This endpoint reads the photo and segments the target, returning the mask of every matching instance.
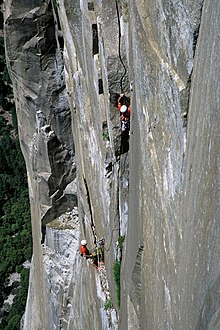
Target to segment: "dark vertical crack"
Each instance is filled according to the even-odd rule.
[[[93,41],[93,55],[95,55],[99,53],[99,45],[98,32],[98,28],[97,24],[92,24]]]
[[[180,97],[181,114],[183,121],[183,127],[187,127],[187,123],[188,115],[190,98],[191,82],[192,72],[193,74],[193,68],[192,71],[189,76],[187,82],[186,87],[182,92],[181,90]],[[193,33],[193,59],[195,56],[196,48],[201,24],[201,20],[203,7],[204,1],[202,1],[199,8],[197,9],[197,15],[194,13],[193,15],[194,17],[194,14],[197,19]],[[195,8],[192,8],[192,12],[195,12],[196,12]]]
[[[94,243],[96,246],[97,238],[95,230],[95,226],[93,218],[93,215],[91,202],[90,195],[87,182],[85,178],[84,179],[84,183],[86,191],[86,196],[89,209],[91,221],[91,227],[93,234],[94,239]]]
[[[123,88],[123,79],[125,78],[127,71],[126,67],[123,61],[121,54],[121,33],[120,16],[119,9],[118,0],[115,1],[116,5],[116,9],[118,22],[119,34],[118,52],[118,55],[124,70],[124,72],[122,76],[121,75],[120,83],[121,93],[122,93],[124,89]]]
[[[64,42],[63,35],[61,29],[61,27],[59,19],[59,15],[58,15],[56,2],[55,2],[52,0],[51,2],[53,14],[54,20],[55,31],[55,35],[57,46],[57,47],[59,50],[63,50],[64,46]]]
[[[204,1],[201,4],[201,6],[199,10],[198,20],[199,22],[194,30],[193,35],[193,56],[195,56],[195,54],[197,43],[198,38],[199,34],[199,33],[201,22],[202,13]]]

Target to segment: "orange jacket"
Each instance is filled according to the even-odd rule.
[[[86,246],[81,245],[80,248],[80,254],[81,254],[86,257],[91,255],[90,254],[90,253]]]

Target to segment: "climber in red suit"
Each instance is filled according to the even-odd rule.
[[[130,99],[123,94],[120,94],[120,95],[118,99],[118,109],[120,112],[120,117],[122,124],[122,131],[129,131],[130,129],[130,117],[131,113],[130,104]]]
[[[81,242],[80,251],[81,256],[85,257],[86,259],[91,258],[93,258],[92,254],[90,252],[87,247],[87,243],[85,239],[84,238]]]

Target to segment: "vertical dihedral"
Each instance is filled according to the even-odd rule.
[[[69,2],[47,0],[26,2],[5,1],[5,24],[8,64],[13,84],[18,116],[20,139],[27,166],[31,202],[34,243],[34,250],[28,301],[25,316],[24,328],[48,329],[59,326],[97,328],[117,323],[114,310],[104,312],[103,303],[109,295],[106,278],[101,280],[90,265],[78,260],[78,255],[74,254],[71,248],[64,252],[61,243],[67,234],[66,242],[72,241],[76,250],[78,238],[78,225],[72,217],[72,210],[77,201],[74,183],[75,176],[74,149],[72,138],[69,105],[72,111],[73,126],[78,160],[78,173],[79,209],[83,232],[91,245],[102,236],[106,236],[106,266],[111,270],[115,244],[118,238],[119,227],[119,186],[118,181],[119,175],[123,176],[123,167],[127,167],[127,158],[123,149],[124,165],[119,173],[120,141],[120,126],[119,115],[114,104],[109,104],[109,92],[118,96],[121,65],[116,48],[112,53],[111,44],[118,39],[118,30],[115,3],[107,7],[102,15],[102,5],[98,8],[96,3],[81,1]],[[68,105],[64,79],[63,54],[65,59],[69,101]],[[126,194],[128,178],[124,178],[126,182],[122,188],[126,192],[122,202],[127,205]],[[114,25],[113,34],[106,33],[113,21]],[[105,33],[105,45],[100,38],[102,28]],[[67,290],[69,274],[73,275],[72,283]],[[103,22],[108,11],[110,15],[108,22]],[[75,261],[68,257],[68,251],[70,255],[74,255]],[[62,26],[62,32],[59,25],[58,12]],[[122,231],[126,232],[126,222]],[[71,266],[75,266],[74,270],[71,274]],[[97,13],[100,9],[99,18],[97,21]],[[63,36],[66,41],[63,49]],[[94,319],[89,318],[92,312]],[[112,122],[116,126],[112,130]],[[68,270],[66,262],[70,262]],[[103,289],[107,292],[103,297]],[[107,58],[104,67],[101,66]],[[65,289],[60,287],[64,283]],[[66,229],[65,233],[59,232]]]
[[[124,71],[118,53],[118,37],[119,29],[115,2],[110,2],[65,1],[59,0],[58,5],[58,11],[62,28],[64,32],[66,73],[67,86],[73,121],[73,131],[77,157],[79,204],[79,209],[82,227],[82,235],[86,237],[89,246],[93,246],[96,241],[104,235],[105,241],[105,262],[110,288],[114,298],[114,284],[112,278],[112,268],[115,257],[115,245],[118,238],[120,227],[118,202],[127,203],[126,191],[129,184],[124,184],[122,188],[125,197],[119,200],[119,176],[124,177],[123,182],[128,181],[127,162],[126,154],[122,155],[119,114],[115,104],[120,92],[120,79]],[[93,321],[100,325],[100,316],[103,311],[103,299],[99,300],[94,293],[93,299],[99,307],[92,305],[88,302],[90,295],[98,289],[97,278],[95,284],[93,276],[94,270],[91,266],[91,272],[83,267],[83,284],[87,275],[91,280],[86,287],[79,285],[82,291],[81,298],[83,302],[81,310],[71,312],[84,315],[84,322],[89,322],[89,312],[94,315]],[[119,172],[120,163],[120,156],[125,159]],[[111,97],[116,98],[113,103],[109,103],[109,92]],[[125,207],[123,206],[122,216],[127,217]],[[123,229],[126,233],[126,220]],[[72,319],[69,324],[74,324]]]

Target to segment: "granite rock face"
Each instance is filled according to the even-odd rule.
[[[218,26],[220,4],[217,0],[175,1],[131,0],[109,1],[34,0],[29,1],[5,0],[4,5],[6,54],[15,97],[21,146],[26,162],[29,184],[34,247],[29,289],[23,329],[219,329],[219,261],[220,254],[219,231],[219,128],[219,68],[218,61],[220,49]],[[105,269],[98,270],[79,256],[78,249],[82,237],[87,239],[89,247],[93,247],[101,237],[105,237]],[[130,135],[122,134],[119,114],[116,106],[118,96],[122,91],[131,98],[132,115]],[[117,307],[113,268],[115,260],[121,260],[121,308]],[[121,243],[125,237],[123,248]]]
[[[26,164],[28,176],[30,201],[32,218],[33,242],[33,256],[30,280],[30,287],[24,327],[28,329],[45,329],[52,317],[46,311],[50,304],[49,289],[47,292],[46,270],[41,243],[45,241],[46,224],[73,210],[77,206],[75,153],[71,127],[71,114],[66,92],[64,74],[64,67],[62,51],[57,34],[53,8],[51,2],[31,1],[10,1],[5,3],[5,31],[6,55],[12,81],[17,112],[20,141]]]
[[[121,329],[132,329],[134,324],[136,329],[217,329],[219,325],[219,307],[216,301],[219,297],[217,289],[219,282],[219,265],[217,261],[219,257],[219,165],[218,161],[219,145],[219,131],[218,127],[219,117],[219,99],[216,93],[219,88],[219,68],[217,60],[220,48],[220,41],[215,26],[220,7],[218,2],[204,1],[200,25],[198,30],[198,13],[202,2],[187,6],[181,2],[161,2],[160,8],[149,1],[130,2],[133,22],[131,24],[131,63],[137,63],[132,70],[132,79],[135,83],[132,107],[133,111],[130,162],[129,218],[123,271],[124,279],[122,283],[124,295],[121,324]],[[142,55],[137,54],[137,48]],[[195,45],[196,33],[198,37]]]

